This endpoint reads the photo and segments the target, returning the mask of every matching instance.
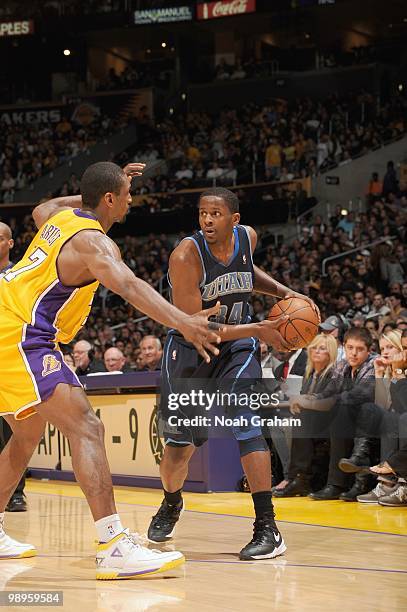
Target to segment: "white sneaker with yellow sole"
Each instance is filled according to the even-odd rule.
[[[33,545],[19,542],[8,536],[0,526],[0,560],[5,559],[12,559],[27,558],[32,557],[37,555],[37,551]]]
[[[180,566],[185,563],[185,558],[182,553],[176,551],[168,552],[163,552],[156,550],[151,550],[147,548],[140,543],[142,540],[138,538],[136,534],[130,534],[128,528],[126,530],[106,543],[99,543],[97,548],[96,561],[96,579],[103,580],[109,580],[142,578],[154,574],[165,572]]]

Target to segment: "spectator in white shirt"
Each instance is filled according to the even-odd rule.
[[[220,168],[217,162],[213,162],[212,164],[212,168],[208,170],[206,175],[207,179],[217,179],[221,177],[225,171],[221,168]]]

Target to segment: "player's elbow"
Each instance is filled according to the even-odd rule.
[[[35,207],[32,212],[32,216],[38,230],[40,228],[42,224],[41,221],[41,211],[39,210],[41,205],[39,205]]]

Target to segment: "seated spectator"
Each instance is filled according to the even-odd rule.
[[[326,427],[326,420],[321,413],[302,411],[301,416],[301,429],[293,434],[288,472],[288,481],[285,487],[274,489],[274,497],[288,497],[308,495],[311,491],[310,484],[312,473],[312,465],[314,453],[314,446],[313,435]],[[333,336],[325,334],[318,334],[307,348],[307,363],[300,394],[321,393],[329,383],[331,375],[337,359],[337,342]]]
[[[338,224],[338,229],[342,229],[350,236],[352,236],[354,227],[354,214],[351,212],[346,211],[346,215],[344,215]]]
[[[381,505],[398,507],[407,506],[407,447],[406,443],[407,437],[407,332],[403,332],[401,336],[396,332],[392,332],[387,337],[383,336],[382,354],[375,362],[375,368],[377,377],[376,388],[376,401],[373,407],[381,419],[380,429],[381,435],[381,450],[382,464],[369,469],[369,473],[379,476],[379,481],[375,488],[365,495],[361,495],[356,498],[359,502],[372,504],[377,503]],[[364,472],[369,464],[364,457],[353,456],[348,459],[343,459],[340,463],[341,468]],[[368,407],[363,405],[361,416],[362,420]],[[387,444],[383,444],[384,436],[388,436]],[[386,478],[393,473],[394,479]],[[387,374],[388,378],[387,385],[384,378]]]
[[[219,166],[217,162],[212,162],[212,167],[208,170],[206,174],[206,178],[210,180],[214,180],[218,179],[222,176],[224,172],[222,168]]]
[[[397,329],[401,331],[402,332],[406,330],[407,330],[407,318],[405,317],[399,317],[396,321]]]
[[[176,179],[180,181],[180,180],[185,179],[192,179],[193,177],[193,171],[189,168],[188,168],[186,164],[182,164],[181,168],[175,173]]]
[[[385,304],[384,296],[380,293],[374,295],[371,308],[368,314],[368,318],[375,315],[384,316],[390,315],[391,309],[387,306]]]
[[[346,326],[344,321],[342,317],[336,315],[332,315],[320,324],[319,327],[323,334],[328,335],[336,339],[337,347],[337,362],[338,362],[345,358],[345,353],[344,348],[342,342]]]
[[[72,353],[68,352],[63,354],[63,358],[66,365],[67,365],[74,373],[76,369],[74,359]]]
[[[232,184],[235,185],[237,180],[237,171],[235,167],[234,166],[233,161],[229,160],[227,163],[227,167],[226,168],[221,176],[221,180],[222,184],[226,184],[228,185]]]
[[[143,364],[141,371],[152,371],[161,370],[162,350],[161,342],[156,336],[152,335],[147,335],[142,339],[140,343],[141,357]]]
[[[356,291],[353,296],[353,308],[354,312],[353,317],[357,314],[363,315],[364,317],[368,315],[370,311],[370,307],[367,299],[362,291]]]
[[[407,309],[404,302],[403,297],[400,293],[392,293],[386,300],[386,304],[390,309],[389,317],[394,321],[396,321],[398,317],[407,317]]]
[[[365,478],[357,476],[354,485],[349,489],[349,475],[341,471],[338,466],[339,460],[351,452],[354,446],[355,428],[358,413],[361,405],[367,403],[372,403],[374,396],[374,368],[373,363],[375,356],[370,353],[371,341],[370,334],[363,328],[352,328],[345,333],[344,344],[346,358],[334,368],[330,382],[322,393],[303,395],[291,398],[292,412],[297,413],[304,409],[327,411],[331,413],[331,417],[328,428],[330,433],[330,459],[328,477],[326,486],[319,491],[310,494],[311,499],[318,500],[340,499],[344,501],[356,501],[356,497],[367,492],[369,488]]]
[[[293,393],[294,387],[293,379],[297,379],[296,382],[300,383],[300,380],[304,374],[307,360],[307,352],[302,349],[295,351],[284,352],[272,351],[275,358],[273,372],[274,378],[280,383],[279,387],[285,395],[289,395]],[[271,440],[282,465],[283,480],[273,487],[273,491],[279,490],[285,487],[288,483],[288,474],[290,453],[289,436],[287,429],[283,427],[274,427],[269,429]]]
[[[95,359],[94,350],[89,342],[85,340],[80,340],[74,344],[73,351],[73,355],[74,363],[76,368],[75,373],[79,376],[87,375],[91,373],[102,372],[104,371],[104,364],[100,361]]]
[[[364,327],[368,330],[372,338],[372,340],[378,340],[379,336],[379,324],[378,317],[376,317],[372,318],[370,314],[369,316],[365,321]]]
[[[103,357],[105,367],[107,372],[127,372],[132,371],[130,367],[126,364],[126,359],[122,351],[115,347],[111,347],[106,350]]]

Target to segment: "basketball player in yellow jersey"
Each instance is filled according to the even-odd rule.
[[[220,341],[217,332],[209,331],[208,317],[219,311],[217,307],[190,317],[170,304],[125,265],[115,244],[105,233],[113,224],[124,219],[131,203],[130,188],[131,177],[142,174],[145,164],[130,164],[124,170],[109,161],[90,165],[81,179],[81,196],[53,199],[36,207],[32,214],[39,230],[23,257],[0,281],[0,411],[12,428],[14,434],[0,456],[0,560],[33,556],[37,553],[32,545],[16,542],[4,533],[4,509],[43,433],[46,420],[56,426],[70,441],[74,474],[86,497],[95,521],[99,542],[96,559],[98,579],[123,579],[165,571],[184,563],[182,553],[151,551],[141,545],[136,536],[124,529],[116,512],[111,477],[104,447],[102,423],[95,415],[77,378],[64,363],[57,344],[70,342],[86,320],[99,282],[150,317],[167,326],[176,328],[194,345],[205,359],[210,360],[207,351],[218,354],[215,344]]]

